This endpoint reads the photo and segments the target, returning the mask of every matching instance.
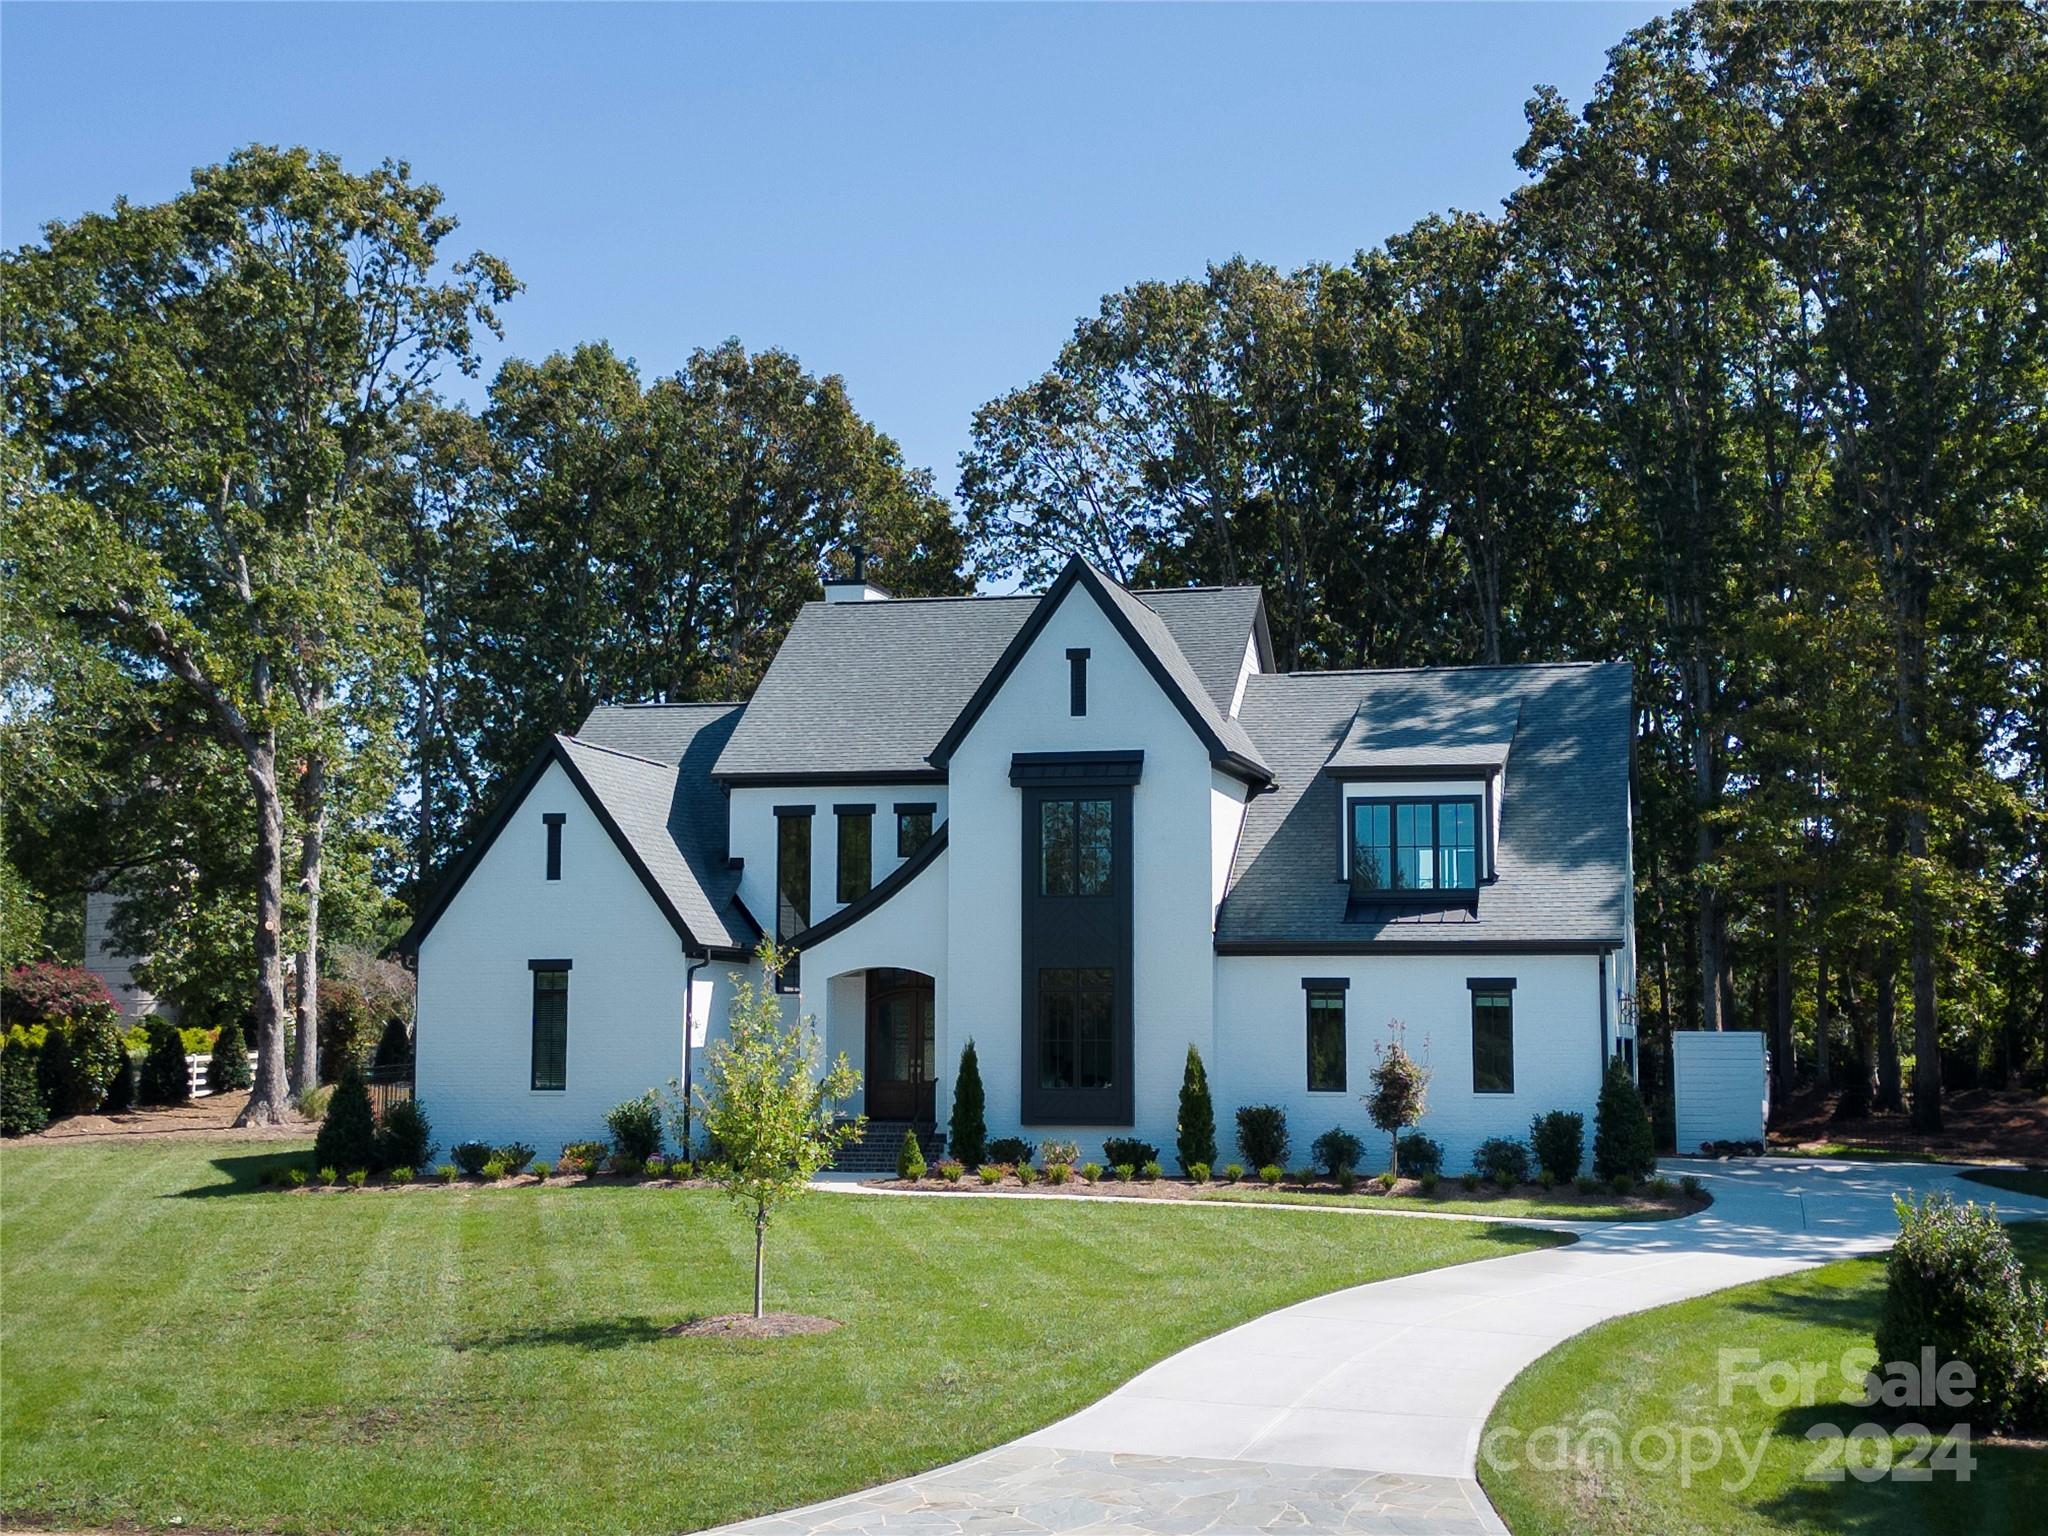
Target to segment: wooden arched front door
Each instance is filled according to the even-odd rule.
[[[935,1104],[934,981],[929,975],[901,969],[871,969],[867,974],[866,1112],[871,1119],[931,1122]]]

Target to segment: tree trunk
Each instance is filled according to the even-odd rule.
[[[1874,1030],[1876,1038],[1878,1091],[1875,1108],[1883,1112],[1900,1112],[1904,1109],[1896,1031],[1897,973],[1896,953],[1892,944],[1886,941],[1878,950]]]
[[[753,1315],[757,1318],[764,1316],[764,1257],[767,1216],[765,1207],[757,1207]]]
[[[300,885],[306,904],[304,943],[298,958],[299,993],[296,1022],[297,1034],[291,1077],[294,1090],[302,1093],[319,1083],[319,1011],[318,990],[319,928],[326,803],[325,757],[317,751],[309,754],[299,796],[302,818]]]
[[[1700,960],[1701,1029],[1720,1030],[1726,1027],[1722,998],[1725,969],[1718,898],[1704,883],[1703,872],[1698,914],[1698,940]],[[1712,830],[1702,821],[1696,835],[1696,855],[1701,871],[1713,854]]]
[[[1775,889],[1775,964],[1772,981],[1774,1078],[1776,1093],[1779,1098],[1789,1095],[1795,1076],[1791,966],[1788,931],[1788,895],[1785,883],[1779,880]]]
[[[258,1059],[250,1099],[236,1121],[237,1126],[280,1124],[295,1118],[286,1075],[284,1027],[286,1008],[281,960],[283,808],[276,781],[276,744],[274,731],[266,730],[253,737],[253,749],[246,754],[246,772],[251,785],[257,816],[257,835],[254,868],[257,924],[254,943],[257,977],[254,1017]]]
[[[1912,948],[1910,969],[1916,1059],[1913,1076],[1912,1127],[1921,1133],[1940,1132],[1943,1120],[1941,1102],[1942,1082],[1936,990],[1934,922],[1923,869],[1927,848],[1926,813],[1915,807],[1907,816],[1907,853],[1914,862],[1910,896]]]
[[[1818,1091],[1824,1096],[1832,1089],[1831,1048],[1830,1036],[1832,1015],[1829,987],[1829,951],[1824,942],[1818,949],[1816,960],[1815,1021],[1815,1078]]]

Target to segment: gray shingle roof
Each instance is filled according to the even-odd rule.
[[[794,775],[930,778],[928,758],[1040,602],[1036,595],[806,604],[778,652],[714,770],[721,777]],[[1225,740],[1256,761],[1252,745],[1227,714],[1239,662],[1259,608],[1257,588],[1210,588],[1136,595],[1133,620]]]
[[[1251,800],[1217,929],[1218,948],[1368,948],[1378,944],[1618,945],[1625,932],[1632,683],[1626,663],[1368,672],[1262,674],[1249,680],[1240,716],[1276,777],[1276,789]],[[1453,748],[1489,747],[1511,705],[1519,714],[1506,764],[1495,882],[1481,888],[1476,908],[1388,909],[1348,921],[1348,889],[1338,877],[1341,783],[1324,767],[1362,716],[1368,726],[1360,752],[1382,737],[1404,754],[1417,750],[1428,733],[1449,733]]]
[[[1522,706],[1520,696],[1510,693],[1488,700],[1463,699],[1438,684],[1432,674],[1413,674],[1404,682],[1375,689],[1367,702],[1362,703],[1327,764],[1331,769],[1380,771],[1434,767],[1498,768],[1505,764],[1518,727]]]
[[[710,768],[738,722],[743,705],[600,706],[586,721],[579,736],[557,738],[567,756],[637,854],[644,867],[698,941],[714,949],[748,949],[757,941],[760,932],[737,898],[739,875],[727,863],[727,811],[724,793],[710,778]],[[641,756],[623,747],[628,740],[647,750]]]
[[[1193,705],[1196,711],[1231,753],[1251,764],[1264,768],[1258,749],[1241,724],[1228,714],[1230,694],[1218,704],[1206,682],[1197,672],[1161,614],[1137,596],[1105,578],[1102,586],[1149,650],[1153,652],[1176,689]],[[1239,637],[1238,654],[1242,658],[1243,638]],[[1192,617],[1192,604],[1182,609]],[[1231,688],[1234,692],[1235,671],[1233,667]]]

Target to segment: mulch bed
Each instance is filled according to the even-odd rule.
[[[183,1105],[139,1108],[112,1114],[88,1114],[65,1117],[39,1133],[22,1139],[25,1143],[90,1141],[166,1137],[223,1140],[285,1140],[309,1137],[317,1130],[316,1122],[302,1121],[287,1124],[236,1128],[233,1123],[248,1101],[249,1093],[245,1090],[199,1097]]]
[[[991,1185],[972,1172],[958,1183],[930,1177],[916,1181],[882,1178],[863,1181],[868,1187],[966,1195],[1028,1191],[1035,1194],[1080,1195],[1138,1199],[1200,1201],[1222,1188],[1264,1192],[1267,1186],[1251,1178],[1229,1185],[1214,1181],[1201,1186],[1176,1178],[1122,1181],[1108,1177],[1089,1184],[1076,1176],[1064,1185],[1050,1184],[1042,1177],[1027,1186],[1011,1174]],[[1433,1194],[1424,1194],[1416,1180],[1398,1180],[1392,1192],[1395,1209],[1424,1210],[1443,1202],[1484,1203],[1503,1198],[1539,1199],[1562,1207],[1627,1207],[1686,1215],[1711,1205],[1709,1198],[1689,1199],[1677,1192],[1664,1201],[1640,1195],[1618,1196],[1604,1188],[1585,1195],[1568,1186],[1545,1191],[1533,1183],[1504,1191],[1488,1183],[1468,1192],[1457,1178],[1440,1180]],[[1274,1192],[1346,1198],[1347,1194],[1335,1180],[1287,1181],[1273,1188]],[[1348,1202],[1364,1208],[1389,1200],[1376,1182],[1362,1179],[1348,1194]],[[1213,1204],[1248,1203],[1209,1200]],[[1568,1212],[1561,1212],[1558,1219],[1570,1219]]]
[[[1949,1160],[2016,1160],[2040,1165],[2048,1164],[2048,1097],[2024,1091],[1969,1089],[1946,1093],[1943,1098],[1943,1131],[1928,1136],[1913,1131],[1907,1115],[1890,1114],[1840,1121],[1831,1118],[1836,1097],[1802,1090],[1773,1105],[1769,1137],[1772,1151],[1794,1151],[1815,1144],[1849,1143]]]
[[[803,1314],[768,1313],[761,1317],[735,1313],[695,1319],[662,1329],[664,1336],[760,1339],[827,1333],[842,1326],[837,1320]]]

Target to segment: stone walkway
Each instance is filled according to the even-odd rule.
[[[1091,1407],[1009,1445],[932,1472],[729,1529],[749,1533],[1139,1533],[1359,1531],[1401,1536],[1472,1536],[1505,1531],[1476,1482],[1477,1444],[1494,1401],[1519,1370],[1574,1334],[1609,1317],[1883,1248],[1897,1231],[1892,1196],[1943,1187],[2018,1215],[2048,1215],[2048,1203],[1959,1181],[1955,1168],[1764,1158],[1740,1163],[1667,1163],[1709,1181],[1716,1205],[1692,1219],[1589,1228],[1576,1244],[1441,1269],[1334,1292],[1255,1319],[1161,1361]]]

